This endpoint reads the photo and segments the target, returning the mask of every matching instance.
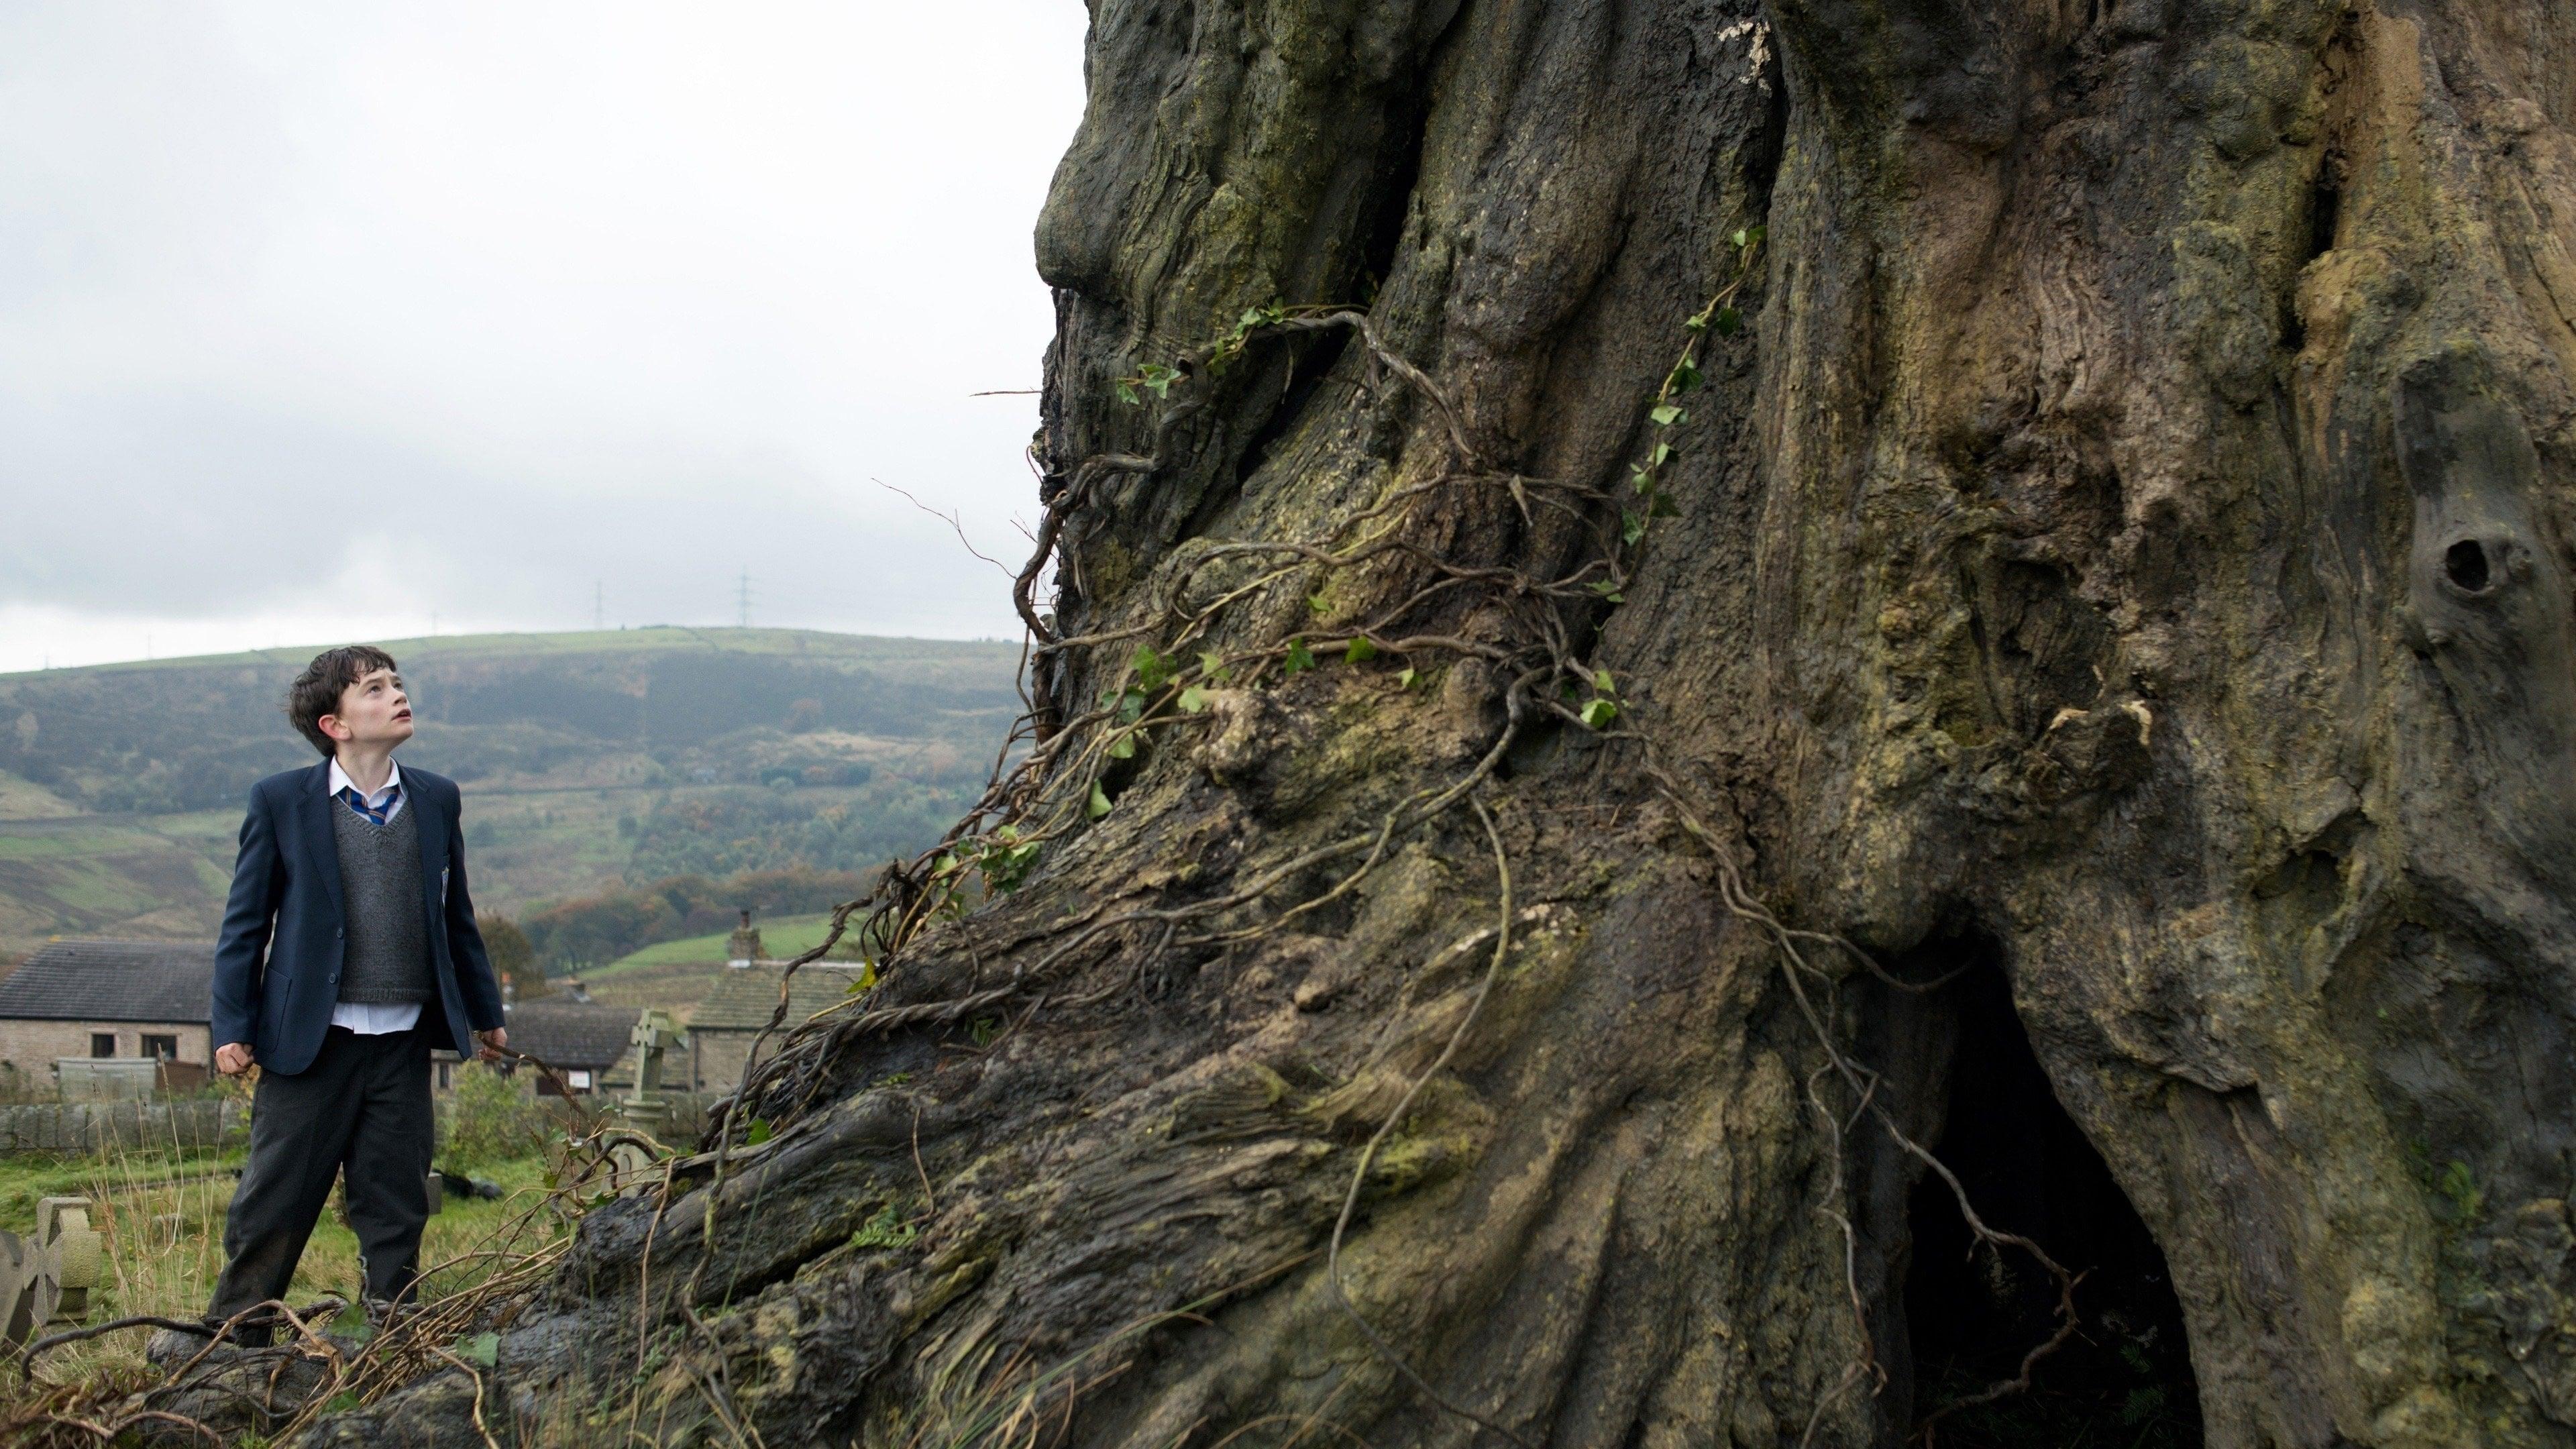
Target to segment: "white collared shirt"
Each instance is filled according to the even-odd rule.
[[[402,781],[398,762],[387,760],[389,771],[385,784],[372,794],[357,789],[353,779],[345,773],[337,758],[329,760],[327,791],[336,801],[342,789],[354,791],[373,809],[385,811],[388,823],[399,815],[407,800],[407,795],[394,798],[391,809],[387,811],[386,800],[400,789]]]
[[[369,1003],[336,1002],[330,1024],[345,1027],[357,1034],[383,1034],[408,1030],[416,1024],[421,1010],[421,1003]],[[343,788],[357,793],[373,809],[385,811],[388,824],[400,815],[409,797],[400,791],[401,775],[398,763],[388,760],[389,772],[385,785],[372,794],[359,790],[334,757],[329,763],[326,788],[335,810],[350,808],[338,797]],[[385,801],[393,800],[389,810]]]

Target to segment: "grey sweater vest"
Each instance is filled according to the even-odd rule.
[[[417,802],[407,801],[401,814],[386,826],[375,826],[335,798],[330,805],[341,877],[347,940],[337,1000],[355,1003],[391,1004],[428,1001],[436,993],[424,913],[423,871],[419,846]]]

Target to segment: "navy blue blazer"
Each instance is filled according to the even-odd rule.
[[[248,1041],[261,1068],[290,1076],[308,1070],[323,1042],[336,1001],[346,942],[343,896],[331,810],[348,808],[328,796],[328,761],[262,779],[251,791],[215,961],[211,1021],[214,1045]],[[504,1025],[501,996],[477,927],[467,885],[458,787],[444,777],[404,767],[404,815],[417,818],[423,878],[422,903],[438,991],[437,1000],[424,1003],[419,1025],[434,1045],[472,1056],[470,1032]]]

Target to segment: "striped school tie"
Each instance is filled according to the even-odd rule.
[[[343,787],[339,793],[340,798],[354,811],[374,825],[381,827],[388,825],[391,810],[400,797],[399,784],[388,787],[382,807],[370,806],[354,787]]]

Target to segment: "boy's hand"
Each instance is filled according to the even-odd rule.
[[[253,1063],[252,1048],[249,1043],[226,1043],[218,1048],[216,1055],[216,1064],[219,1071],[226,1075],[238,1075],[246,1072]]]
[[[506,1046],[506,1028],[496,1028],[474,1033],[480,1045],[477,1055],[478,1060],[493,1061],[500,1059]]]

